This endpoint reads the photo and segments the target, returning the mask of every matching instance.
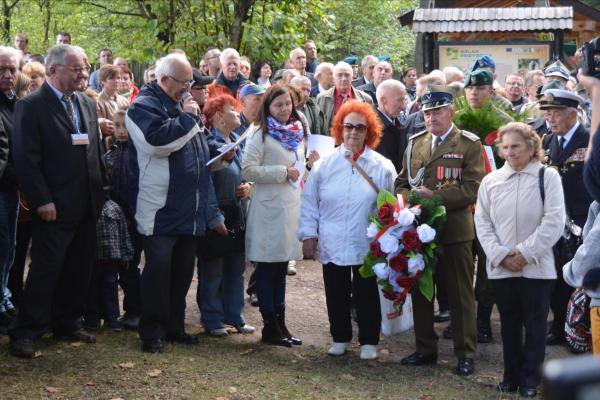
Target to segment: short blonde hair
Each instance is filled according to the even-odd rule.
[[[501,144],[503,136],[508,133],[516,133],[520,135],[526,144],[533,152],[532,160],[541,161],[544,157],[544,153],[541,140],[538,134],[527,124],[520,122],[512,122],[500,127],[496,141],[497,146]],[[498,155],[502,158],[504,158],[502,152],[498,150]]]
[[[45,79],[46,77],[45,69],[44,65],[38,62],[28,62],[23,66],[22,71],[22,72],[30,78],[31,78],[35,75],[39,76]]]

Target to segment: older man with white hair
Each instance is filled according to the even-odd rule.
[[[291,86],[295,87],[302,93],[302,97],[298,99],[296,106],[297,111],[301,112],[307,119],[309,129],[311,134],[321,134],[322,128],[322,123],[319,109],[314,100],[310,95],[311,88],[309,78],[302,76],[292,78],[291,82]]]
[[[163,352],[164,340],[187,344],[197,344],[197,338],[186,333],[184,329],[186,295],[191,283],[196,253],[197,239],[211,229],[222,235],[227,235],[223,217],[219,211],[209,169],[206,164],[209,158],[209,149],[201,128],[200,109],[188,92],[192,83],[193,69],[184,55],[173,53],[159,60],[156,65],[156,80],[144,86],[138,98],[128,110],[126,122],[132,145],[130,155],[130,192],[134,199],[132,210],[142,241],[146,262],[141,281],[142,312],[139,327],[139,335],[142,340],[142,350],[151,353]]]
[[[318,95],[316,102],[321,112],[323,124],[323,134],[329,135],[329,130],[332,124],[335,115],[341,106],[348,101],[353,100],[364,102],[372,104],[373,102],[370,96],[366,93],[353,87],[352,84],[352,68],[347,62],[338,62],[334,67],[333,72],[334,86]]]
[[[333,72],[334,64],[327,62],[322,62],[317,66],[314,77],[317,80],[317,84],[312,86],[311,90],[310,97],[317,97],[318,94],[327,90],[333,86]]]
[[[250,82],[248,80],[240,71],[241,58],[237,50],[230,48],[225,48],[220,55],[221,71],[216,78],[208,87],[208,97],[212,98],[222,94],[226,94],[230,95],[238,100],[238,105],[236,108],[237,112],[241,110],[241,103],[239,103],[239,94],[242,87]]]
[[[306,71],[307,59],[306,53],[303,49],[298,47],[292,50],[289,55],[289,62],[292,68],[297,72],[299,76],[305,76],[309,78],[311,82],[311,87],[318,83],[317,82],[314,77],[314,74]]]
[[[397,80],[389,79],[378,85],[376,92],[378,102],[377,111],[379,117],[383,125],[381,141],[375,150],[392,161],[397,171],[400,171],[402,166],[402,159],[407,145],[406,128],[401,122],[401,116],[405,107],[406,91],[404,84]]]

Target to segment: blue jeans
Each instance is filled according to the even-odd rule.
[[[287,262],[271,263],[267,263],[259,262],[256,267],[255,273],[256,277],[255,291],[259,301],[259,309],[262,314],[266,314],[278,311],[282,311],[285,307],[285,299],[287,268]]]
[[[243,316],[244,298],[244,278],[245,262],[243,253],[237,253],[228,256],[209,259],[199,263],[198,276],[199,283],[198,285],[197,300],[201,313],[201,320],[204,327],[207,331],[223,328],[224,323],[236,326],[244,325],[245,321]]]
[[[19,203],[18,191],[10,192],[4,192],[0,191],[0,312],[4,312],[15,307],[10,301],[11,293],[7,286],[10,272],[14,259],[16,246],[16,228]]]

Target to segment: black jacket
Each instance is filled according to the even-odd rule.
[[[403,157],[408,141],[406,134],[406,127],[401,124],[397,121],[395,127],[391,122],[380,110],[376,110],[383,126],[381,141],[375,150],[382,155],[392,161],[398,173],[401,171]]]
[[[12,116],[14,108],[15,99],[9,99],[4,92],[0,92],[0,191],[4,192],[17,191],[17,181],[12,152],[12,137],[13,127]]]
[[[370,83],[357,87],[358,90],[362,90],[370,95],[373,101],[374,106],[377,107],[376,88],[373,82],[368,82]]]
[[[561,151],[559,145],[557,136],[554,134],[550,134],[545,137],[543,144],[544,149],[548,157],[547,164],[557,169],[562,179],[562,183],[564,192],[566,209],[572,219],[582,228],[585,223],[592,199],[584,185],[583,177],[584,157],[588,146],[589,138],[589,132],[580,124],[574,134],[567,144],[565,149]]]

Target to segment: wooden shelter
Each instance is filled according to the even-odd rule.
[[[428,72],[440,66],[439,45],[445,43],[482,43],[493,44],[544,43],[550,46],[550,59],[560,59],[570,65],[570,61],[565,52],[565,43],[571,53],[585,42],[600,35],[600,11],[577,0],[459,0],[455,1],[439,0],[421,0],[419,8],[399,17],[400,24],[404,26],[409,25],[417,35],[416,57],[415,62],[418,72]]]

